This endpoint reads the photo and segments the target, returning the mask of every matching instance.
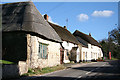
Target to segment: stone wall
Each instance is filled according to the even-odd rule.
[[[39,37],[32,35],[28,34],[27,37],[27,49],[29,50],[28,53],[28,57],[26,58],[28,58],[27,62],[29,66],[29,68],[41,68],[55,66],[60,64],[60,46],[61,48],[60,43],[53,42],[48,40],[45,40]],[[48,52],[48,58],[46,59],[39,59],[38,57],[39,45],[39,41],[41,43],[48,44],[47,48],[48,48],[47,54]]]
[[[34,35],[22,33],[18,33],[17,32],[13,33],[4,33],[3,36],[3,54],[2,52],[3,56],[3,60],[4,59],[8,61],[11,61],[17,64],[5,65],[4,64],[2,68],[3,70],[3,77],[6,78],[12,78],[19,77],[19,75],[21,75],[25,73],[27,73],[28,69],[31,68],[39,68],[37,67],[41,68],[55,66],[60,64],[60,43],[53,42],[48,40],[45,40],[41,38]],[[46,59],[39,59],[38,56],[39,42],[41,43],[48,44],[47,49],[48,47],[48,58]]]
[[[24,61],[19,61],[18,65],[19,67],[19,74],[21,75],[28,72],[28,66],[26,62]]]

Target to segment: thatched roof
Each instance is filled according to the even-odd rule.
[[[12,3],[2,4],[2,31],[5,32],[21,31],[36,33],[42,36],[43,36],[48,39],[51,40],[59,42],[62,42],[60,38],[53,28],[47,23],[39,12],[36,8],[34,4],[32,4],[34,3],[29,1],[27,2],[22,2]]]
[[[93,45],[100,47],[102,46],[92,37],[77,30],[73,33],[74,36],[78,36],[82,39]]]
[[[81,46],[89,48],[88,47],[88,42],[87,42],[80,37],[79,36],[75,36],[77,39],[81,44]]]
[[[73,34],[72,34],[66,29],[58,25],[54,24],[50,22],[48,22],[54,29],[63,41],[65,41],[70,42],[75,44],[79,44],[78,40],[77,40]]]

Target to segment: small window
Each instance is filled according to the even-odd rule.
[[[67,42],[67,46],[69,46],[69,42]]]
[[[91,48],[92,49],[93,49],[92,45]]]
[[[86,59],[87,57],[87,51],[86,53]]]
[[[93,58],[93,53],[91,51],[91,58]]]
[[[47,47],[48,45],[47,44],[39,43],[39,44],[38,57],[39,58],[43,59],[47,59],[47,51],[48,51]]]

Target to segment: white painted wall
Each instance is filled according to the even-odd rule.
[[[77,54],[76,52],[77,57],[76,55],[76,61],[79,62],[80,60],[80,50],[81,49],[77,48]]]
[[[92,59],[96,59],[95,60],[104,56],[103,55],[101,48],[100,48],[97,46],[92,45],[91,48],[91,52],[93,55]]]
[[[84,60],[83,57],[83,53],[86,53],[84,54],[88,56],[86,56],[85,57],[85,61],[91,61],[92,59],[95,60],[99,58],[103,57],[103,53],[101,49],[102,48],[97,47],[99,46],[93,46],[95,45],[88,44],[88,48],[84,47],[82,47],[81,53],[82,51],[81,56],[81,61],[83,61]]]
[[[70,55],[70,51],[72,50],[72,47],[77,47],[77,45],[66,41],[63,41],[62,45],[64,48],[64,58],[63,62],[65,63],[69,63],[70,61],[70,60],[66,58],[67,54],[67,50],[68,51]],[[79,51],[78,50],[78,52],[79,52]]]
[[[86,62],[87,58],[88,57],[90,56],[85,57],[85,59],[83,53],[87,54],[85,53],[87,53],[88,56],[88,54],[89,50],[88,52],[89,49],[85,47],[82,47],[82,49],[81,53],[82,51],[81,56],[81,61],[85,60]]]
[[[30,40],[31,38],[30,43],[30,47],[31,51],[30,56],[30,68],[37,68],[37,67],[41,68],[55,66],[60,64],[60,47],[61,47],[60,43],[53,42],[48,40],[45,40],[36,36],[34,36],[30,35]],[[48,52],[47,50],[48,54],[48,58],[46,59],[42,59],[38,58],[39,44],[39,42],[46,44],[48,44],[47,49],[48,47]]]

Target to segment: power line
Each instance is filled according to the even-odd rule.
[[[51,9],[45,12],[48,13],[49,13],[53,11],[58,8],[64,4],[64,2],[60,3],[55,6]]]

